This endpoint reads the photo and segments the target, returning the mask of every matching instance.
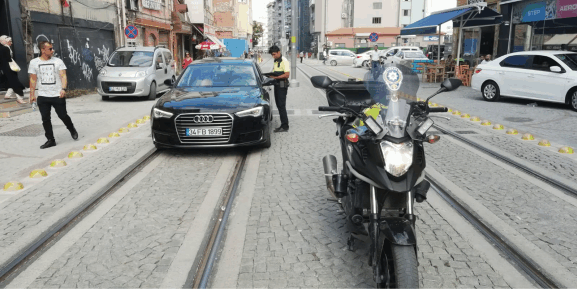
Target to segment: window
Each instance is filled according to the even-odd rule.
[[[163,52],[164,57],[167,63],[167,64],[171,64],[173,59],[171,53],[169,52],[165,52],[167,51]]]
[[[527,55],[517,55],[515,56],[511,56],[503,60],[500,64],[502,67],[521,68],[527,68],[529,56]]]
[[[338,55],[338,52],[336,51],[330,51],[330,55]]]
[[[116,67],[143,67],[152,66],[153,58],[154,52],[139,51],[116,51],[110,58],[108,65]]]
[[[403,16],[409,16],[410,14],[410,10],[403,10]]]
[[[163,64],[164,62],[162,57],[162,53],[158,53],[156,59],[156,67],[157,69],[161,69],[160,64]]]
[[[255,72],[252,66],[245,65],[213,64],[199,65],[192,65],[187,68],[183,74],[177,86],[178,87],[192,87],[196,86],[211,87],[224,87],[235,86],[239,87],[256,86],[257,82]]]
[[[537,70],[551,72],[550,67],[553,66],[560,66],[556,61],[547,56],[535,55],[533,58],[532,69]]]
[[[373,2],[373,9],[382,9],[382,2]]]
[[[338,48],[344,48],[346,47],[345,43],[335,43],[335,47]]]
[[[381,17],[373,17],[372,20],[372,24],[381,24]]]
[[[571,69],[574,71],[577,71],[577,54],[558,54],[554,56],[559,59],[567,65]]]

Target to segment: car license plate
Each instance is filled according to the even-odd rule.
[[[201,128],[187,128],[186,131],[186,136],[221,136],[222,134],[222,128],[216,127],[205,127]]]
[[[109,91],[116,91],[120,92],[122,91],[126,91],[129,89],[126,87],[109,87]]]

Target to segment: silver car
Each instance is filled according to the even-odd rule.
[[[97,91],[102,96],[102,100],[108,100],[110,96],[139,96],[146,97],[151,100],[155,99],[157,94],[168,91],[170,88],[165,82],[165,80],[176,81],[175,72],[176,64],[170,50],[162,47],[124,47],[116,50],[111,56],[107,64],[100,72],[97,78]]]

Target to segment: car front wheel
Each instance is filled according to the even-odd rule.
[[[577,89],[574,89],[571,93],[571,94],[568,99],[568,103],[570,106],[572,110],[577,111]]]
[[[498,86],[494,81],[490,81],[483,84],[481,91],[482,91],[483,98],[488,101],[497,101],[500,97],[500,91]]]
[[[333,66],[336,66],[337,65],[337,61],[333,60],[329,63]]]
[[[149,100],[155,100],[156,98],[156,84],[154,81],[151,85],[150,90],[148,97]]]

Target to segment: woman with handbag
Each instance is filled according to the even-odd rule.
[[[4,82],[6,82],[8,89],[5,96],[5,99],[11,99],[16,98],[18,103],[22,104],[25,103],[22,96],[25,94],[23,92],[24,86],[19,82],[17,72],[19,72],[20,68],[13,59],[13,54],[11,48],[12,42],[12,38],[4,35],[0,37],[0,68]]]

